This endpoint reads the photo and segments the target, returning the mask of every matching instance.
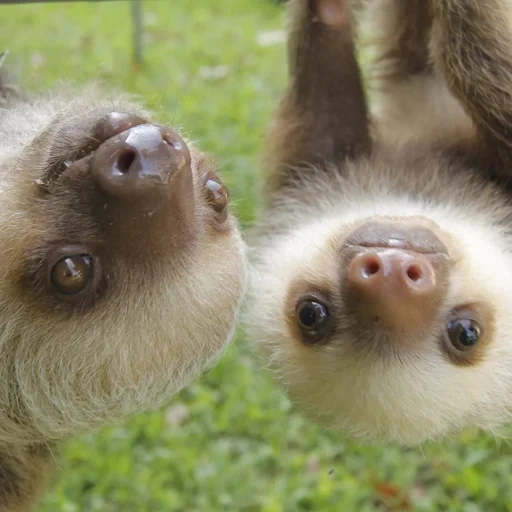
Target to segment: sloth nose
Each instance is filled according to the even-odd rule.
[[[97,148],[91,159],[89,166],[95,193],[90,196],[92,211],[107,235],[110,242],[131,257],[147,250],[153,256],[158,253],[176,253],[191,245],[197,231],[197,196],[195,192],[191,153],[184,140],[170,127],[153,124],[139,124],[137,117],[126,115],[113,120],[111,115],[100,127],[109,138]]]
[[[350,290],[357,298],[363,312],[392,327],[407,327],[410,322],[418,322],[431,312],[431,306],[440,295],[440,288],[436,268],[424,254],[398,249],[368,249],[356,254],[349,263],[347,275],[347,283]]]
[[[406,298],[414,296],[420,296],[429,294],[435,289],[436,281],[434,269],[427,259],[422,254],[411,254],[404,251],[391,249],[380,252],[371,250],[357,254],[352,260],[349,266],[348,277],[350,284],[367,294],[379,294],[383,291],[387,291],[396,295],[400,294]]]
[[[452,265],[447,246],[440,240],[441,230],[427,219],[418,219],[410,217],[393,222],[383,221],[370,221],[363,224],[353,231],[347,238],[342,251],[345,264],[343,287],[344,301],[347,307],[359,320],[361,326],[382,326],[388,329],[397,330],[411,334],[432,324],[447,293],[450,270]],[[439,236],[431,229],[427,225],[440,232]]]
[[[150,200],[167,194],[168,185],[176,175],[184,173],[191,173],[191,160],[189,150],[183,139],[171,128],[157,125],[142,124],[128,129],[110,138],[98,148],[93,158],[91,170],[93,178],[101,190],[109,196],[121,199],[136,199],[141,198]]]

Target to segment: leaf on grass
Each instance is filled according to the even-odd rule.
[[[199,69],[199,74],[203,79],[208,80],[216,80],[224,78],[229,75],[229,67],[225,65],[219,65],[217,66],[204,66]]]
[[[373,486],[378,495],[381,497],[387,509],[392,510],[412,510],[412,504],[410,499],[406,492],[392,484],[385,482],[376,482]]]
[[[186,423],[190,416],[189,408],[182,404],[178,403],[167,410],[165,416],[166,422],[169,426],[174,427],[180,427]]]
[[[261,46],[271,46],[284,43],[286,40],[286,32],[283,30],[275,30],[273,31],[265,31],[258,34],[257,39],[257,43]]]

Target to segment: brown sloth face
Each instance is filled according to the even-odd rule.
[[[3,206],[0,215],[0,378],[5,384],[0,391],[4,417],[0,423],[0,437],[15,442],[61,439],[116,421],[125,416],[161,404],[213,363],[231,338],[245,283],[244,245],[237,224],[229,210],[229,194],[213,163],[170,127],[153,123],[148,114],[131,102],[100,100],[93,93],[77,98],[54,98],[20,105],[1,114],[0,131],[3,146],[0,155],[0,191]]]

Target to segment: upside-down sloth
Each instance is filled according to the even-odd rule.
[[[413,444],[454,433],[465,427],[492,429],[507,421],[512,410],[512,212],[510,181],[512,168],[512,9],[505,0],[367,0],[351,6],[348,0],[290,0],[289,82],[271,127],[267,145],[264,206],[251,238],[251,264],[254,272],[248,300],[247,330],[253,343],[261,349],[291,399],[324,424],[363,440]],[[366,52],[369,94],[367,99],[355,48],[359,34],[370,34],[370,52]]]
[[[136,412],[159,406],[214,362],[232,336],[246,281],[245,248],[237,223],[229,209],[229,194],[218,175],[215,163],[168,126],[158,124],[146,110],[128,98],[105,96],[95,87],[34,97],[18,94],[3,78],[0,94],[0,511],[30,511],[43,492],[53,459],[52,450],[58,442],[121,420]]]

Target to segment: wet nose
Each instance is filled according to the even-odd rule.
[[[131,128],[110,138],[98,148],[93,158],[91,170],[93,178],[102,191],[109,195],[120,199],[127,198],[149,198],[164,194],[168,184],[172,181],[173,177],[183,172],[191,172],[191,162],[189,150],[185,142],[175,131],[168,127],[155,125],[143,124]]]
[[[350,263],[348,275],[349,283],[363,292],[372,295],[379,294],[384,291],[403,296],[406,298],[414,296],[428,295],[435,290],[436,280],[434,269],[425,256],[418,254],[412,254],[399,250],[388,250],[383,252],[370,251],[357,254]]]
[[[425,316],[432,313],[431,308],[442,291],[435,266],[424,254],[398,249],[368,249],[355,254],[348,266],[347,281],[350,290],[356,295],[362,310],[366,313],[393,327],[407,327],[410,322],[426,321]]]

